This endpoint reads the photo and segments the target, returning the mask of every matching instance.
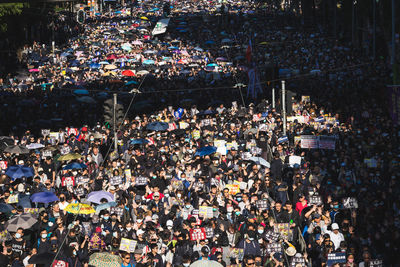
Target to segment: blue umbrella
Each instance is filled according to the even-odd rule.
[[[34,175],[33,170],[32,168],[25,166],[19,165],[15,165],[17,166],[11,166],[8,168],[7,169],[5,174],[13,179],[13,180],[24,177],[31,177]]]
[[[30,197],[29,195],[25,195],[19,194],[18,197],[18,205],[24,208],[32,208],[31,201],[30,202]]]
[[[153,122],[147,125],[147,130],[158,131],[164,131],[168,129],[169,127],[168,123],[162,122]]]
[[[88,90],[84,89],[76,89],[78,90],[74,90],[73,93],[79,95],[89,95],[89,94]]]
[[[212,67],[218,67],[219,65],[215,63],[209,63],[211,64],[207,64],[207,66]]]
[[[56,201],[60,200],[59,199],[54,193],[50,192],[39,192],[34,194],[30,197],[30,198],[32,202],[44,203],[48,203]]]
[[[130,144],[134,145],[139,144],[145,144],[149,143],[149,141],[145,139],[133,139],[135,140],[131,140],[130,143]]]
[[[136,81],[131,80],[131,81],[126,82],[125,85],[128,85],[135,84],[135,85],[139,83]]]
[[[155,64],[155,61],[153,60],[144,60],[143,63],[145,65],[150,65]]]
[[[216,41],[209,40],[204,43],[206,44],[214,44],[215,42]]]
[[[88,167],[85,164],[81,163],[80,163],[75,162],[71,163],[67,165],[62,169],[64,170],[79,169],[85,169]]]
[[[115,207],[117,205],[116,202],[112,201],[113,202],[109,202],[97,205],[95,209],[97,213],[98,212],[102,210],[107,209],[111,207]]]
[[[211,146],[206,146],[201,148],[196,151],[195,156],[203,156],[212,154],[216,152],[217,151],[217,147]]]
[[[96,203],[97,204],[101,204],[101,200],[104,199],[105,199],[109,202],[115,201],[114,200],[114,196],[110,192],[102,191],[94,191],[90,193],[89,193],[86,200],[90,202]]]
[[[97,69],[101,67],[102,66],[98,63],[92,63],[88,66],[93,69]]]

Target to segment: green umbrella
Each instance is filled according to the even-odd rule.
[[[82,156],[80,154],[76,153],[70,153],[59,157],[58,160],[59,161],[67,161],[71,160],[80,159]]]
[[[120,267],[122,263],[122,260],[120,256],[111,254],[109,253],[101,252],[103,253],[95,253],[91,255],[89,261],[89,265],[91,265],[97,267]]]

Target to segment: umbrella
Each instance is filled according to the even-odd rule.
[[[143,43],[141,41],[137,40],[132,43],[134,45],[143,45]]]
[[[142,20],[149,20],[147,17],[143,16],[139,18]]]
[[[19,165],[14,165],[16,166],[12,166],[8,167],[5,174],[13,179],[13,180],[24,177],[30,177],[34,176],[34,173],[32,168],[30,167]]]
[[[110,63],[106,61],[102,61],[98,63],[101,65],[109,65]]]
[[[112,64],[108,65],[106,65],[105,68],[107,70],[112,70],[117,69],[117,66],[116,66]]]
[[[222,41],[220,42],[224,43],[228,43],[232,42],[232,40],[227,38],[226,39],[222,39]]]
[[[8,146],[10,146],[14,145],[14,141],[11,137],[5,136],[0,136],[0,150],[1,150],[7,147]]]
[[[134,145],[139,144],[145,144],[149,143],[149,141],[145,139],[133,139],[135,140],[131,140],[130,143],[130,144]]]
[[[14,208],[11,205],[3,203],[0,203],[0,212],[5,213],[11,212]]]
[[[98,212],[102,210],[107,209],[111,207],[115,207],[117,205],[116,202],[112,201],[113,202],[109,202],[97,205],[96,208],[96,212]]]
[[[137,75],[145,75],[149,73],[149,71],[145,70],[140,70],[142,71],[139,71],[138,70]]]
[[[71,203],[65,208],[65,212],[66,211],[73,214],[91,214],[96,212],[93,207],[87,204],[77,203]]]
[[[109,253],[103,252],[101,253],[94,253],[90,256],[89,263],[90,266],[99,267],[120,267],[122,263],[122,258],[121,260],[120,256],[111,254]]]
[[[153,122],[149,124],[148,124],[146,128],[148,129],[146,130],[159,131],[164,131],[168,129],[169,127],[168,123],[162,122]]]
[[[152,60],[147,59],[149,60],[144,60],[143,63],[145,65],[151,65],[156,63],[154,62],[156,61]]]
[[[45,147],[43,144],[37,143],[32,143],[26,146],[26,147],[31,150],[34,149],[39,149]]]
[[[4,152],[7,152],[13,154],[28,154],[30,150],[25,147],[17,145],[11,145],[13,146],[9,146],[4,149]]]
[[[81,155],[76,153],[68,153],[68,154],[61,156],[58,158],[58,161],[66,161],[80,159],[81,157]]]
[[[134,72],[131,70],[124,70],[122,73],[123,76],[127,76],[130,77],[135,76]]]
[[[248,160],[255,162],[257,165],[261,165],[267,168],[270,168],[270,163],[268,162],[264,159],[260,157],[252,157]]]
[[[196,151],[195,156],[203,156],[212,154],[216,152],[217,151],[217,147],[211,146],[206,146],[201,148]]]
[[[111,193],[103,191],[94,191],[90,193],[89,193],[87,197],[87,201],[89,201],[97,204],[101,204],[101,200],[104,199],[105,199],[109,202],[110,202],[114,201],[114,197]]]
[[[28,261],[29,264],[35,264],[39,265],[50,266],[53,262],[54,258],[56,254],[51,252],[45,251],[47,252],[44,252],[37,254],[31,256]]]
[[[78,90],[74,90],[73,93],[79,95],[89,95],[89,91],[85,89],[76,89]]]
[[[79,169],[85,169],[88,167],[84,164],[82,163],[78,163],[74,162],[72,163],[71,163],[67,165],[62,169],[64,170]]]
[[[26,213],[28,214],[24,214],[18,215],[12,218],[6,222],[5,228],[10,232],[16,232],[18,228],[28,229],[32,227],[37,221],[33,214],[32,214]]]
[[[93,69],[97,69],[101,67],[102,66],[98,63],[92,63],[88,66]]]
[[[198,260],[196,261],[189,266],[192,267],[222,267],[224,266],[216,261],[210,260]]]
[[[81,96],[83,97],[78,97],[76,98],[78,102],[90,104],[94,104],[96,103],[96,99],[95,101],[92,97],[88,96]]]
[[[40,192],[33,194],[30,198],[32,202],[44,203],[48,203],[52,202],[57,201],[59,200],[57,196],[54,193],[50,192]]]

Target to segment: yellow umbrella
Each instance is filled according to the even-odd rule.
[[[106,70],[110,70],[117,69],[117,66],[116,66],[112,64],[108,65],[106,65],[105,68]]]
[[[265,41],[258,44],[262,45],[266,45],[269,44]]]
[[[116,76],[117,74],[118,73],[111,71],[109,71],[101,75],[104,76]]]
[[[71,160],[80,159],[82,156],[80,154],[76,153],[68,153],[68,154],[61,156],[58,158],[58,161],[67,161]]]
[[[140,17],[141,20],[148,20],[148,18],[144,16]]]
[[[77,214],[90,214],[95,213],[95,211],[93,207],[87,204],[77,203],[71,203],[65,208],[65,212],[66,211],[70,213]]]

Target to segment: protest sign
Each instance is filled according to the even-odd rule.
[[[327,265],[328,267],[331,266],[336,263],[346,263],[346,253],[338,252],[336,253],[329,253],[327,257]]]
[[[129,180],[131,179],[131,170],[129,169],[125,169],[124,172],[126,179]]]
[[[275,242],[271,242],[273,243],[268,243],[266,247],[266,249],[267,253],[272,254],[277,253],[278,251],[278,253],[282,252],[282,248],[281,243]]]
[[[318,143],[318,137],[313,135],[301,135],[301,148],[308,149],[315,149],[319,148]]]
[[[279,241],[280,235],[280,233],[275,232],[271,230],[269,230],[264,233],[264,239],[270,242],[275,242]]]
[[[310,103],[310,96],[302,95],[301,100],[303,103]]]
[[[3,230],[5,231],[1,231],[0,234],[0,242],[3,242],[8,240],[11,239],[11,236],[9,232],[7,231],[9,230]]]
[[[275,223],[274,230],[275,232],[280,233],[283,238],[289,240],[291,238],[292,234],[292,230],[290,228],[290,224],[288,223],[277,223],[276,225]]]
[[[41,129],[41,133],[43,137],[44,136],[45,137],[50,135],[50,129]]]
[[[202,240],[206,239],[206,233],[204,228],[195,228],[197,229],[192,229],[188,230],[190,231],[190,237],[192,241]]]
[[[18,195],[16,194],[12,194],[14,195],[10,195],[8,199],[8,204],[12,204],[17,203],[19,202],[18,197]]]
[[[207,227],[205,228],[206,238],[212,238],[214,236],[214,232],[213,228],[209,227]]]
[[[147,182],[147,177],[139,176],[135,178],[135,185],[138,186],[142,186],[146,185],[148,181]]]
[[[236,195],[239,191],[240,193],[240,188],[239,184],[228,184],[227,183],[226,188],[228,188],[229,192],[229,194],[234,195]]]
[[[290,266],[293,267],[305,267],[307,266],[305,260],[303,256],[302,255],[300,256],[295,256],[291,259],[291,263]]]
[[[121,217],[123,214],[123,209],[119,207],[110,207],[110,214],[116,213],[115,214],[119,217]]]
[[[289,163],[290,167],[292,167],[296,164],[301,165],[301,163],[302,157],[298,156],[289,156]]]
[[[160,19],[156,24],[152,32],[152,35],[156,35],[161,34],[166,32],[170,19],[171,18],[168,18],[164,19]]]
[[[213,209],[212,207],[204,206],[200,206],[199,209],[199,217],[201,217],[205,219],[208,218],[213,218]]]
[[[84,234],[90,236],[92,232],[92,226],[91,222],[82,222],[83,230],[84,230]]]
[[[266,209],[268,209],[268,201],[266,200],[258,200],[256,203],[257,210],[258,208],[261,212],[262,211]]]
[[[383,260],[377,259],[372,259],[374,260],[370,260],[369,266],[372,267],[383,267]]]
[[[134,253],[137,243],[137,242],[138,241],[129,239],[125,238],[122,238],[120,244],[119,250],[121,251],[125,251],[130,253]]]
[[[47,157],[52,157],[52,151],[48,150],[43,150],[42,152],[41,150],[42,158],[43,159],[45,159]]]
[[[253,155],[249,152],[241,152],[241,156],[242,160],[249,160],[252,156]]]
[[[358,202],[356,198],[351,197],[347,197],[342,200],[343,206],[344,208],[349,209],[357,209],[358,207]]]
[[[260,124],[258,128],[260,132],[261,131],[265,131],[265,132],[269,131],[269,129],[268,125],[264,123],[265,124]]]
[[[242,248],[231,248],[230,250],[229,257],[231,258],[238,259],[239,261],[243,260],[244,254],[244,249]]]
[[[24,208],[24,213],[37,214],[39,213],[39,208]]]
[[[111,176],[109,183],[110,181],[110,184],[115,186],[116,185],[122,185],[123,183],[123,177],[121,176],[113,176],[112,178]]]
[[[77,187],[75,190],[75,194],[79,196],[84,196],[85,194],[85,189],[81,186]]]
[[[322,149],[326,149],[335,150],[336,140],[337,139],[333,136],[319,136],[319,148]]]
[[[364,160],[364,165],[365,163],[367,167],[370,168],[377,168],[377,160],[374,158],[367,158],[365,159]]]
[[[90,182],[90,178],[85,176],[79,176],[77,177],[76,177],[75,181],[77,185],[89,184],[88,183]]]
[[[256,146],[254,146],[250,148],[251,155],[252,154],[256,156],[261,154],[262,153],[262,149]]]
[[[178,190],[182,190],[184,186],[183,187],[183,183],[182,181],[175,178],[171,180],[171,183],[172,187],[177,189]]]
[[[8,166],[8,162],[3,160],[1,161],[0,162],[0,169],[5,170],[6,170]]]
[[[320,196],[316,195],[312,195],[314,196],[310,196],[309,199],[309,205],[320,205],[322,204],[322,200]]]

